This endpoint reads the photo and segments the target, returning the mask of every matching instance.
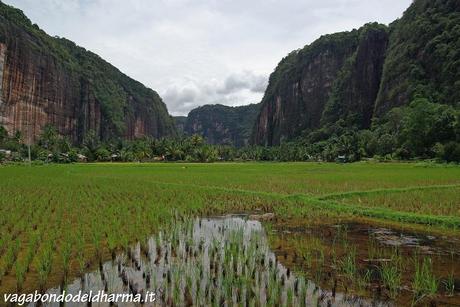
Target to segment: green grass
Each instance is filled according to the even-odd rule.
[[[416,297],[420,299],[426,296],[433,296],[437,293],[438,289],[438,281],[436,277],[433,273],[432,259],[428,258],[424,258],[422,262],[417,259],[415,261],[415,273],[413,283],[413,287]]]
[[[421,199],[433,200],[442,195],[438,203],[458,205],[456,192],[460,183],[460,166],[428,166],[417,164],[381,164],[361,163],[344,165],[320,163],[253,163],[179,164],[97,164],[0,167],[0,292],[12,290],[19,286],[26,290],[57,284],[71,276],[77,276],[89,267],[95,267],[102,261],[133,242],[142,241],[168,224],[170,220],[192,215],[209,215],[233,212],[246,212],[258,209],[267,212],[274,212],[279,219],[323,220],[328,217],[343,218],[367,218],[437,227],[449,232],[460,228],[460,218],[451,205],[447,211],[431,207],[429,203],[410,210],[411,200],[402,196],[389,206],[375,195],[386,195],[385,189],[389,189],[388,195],[411,193],[423,193]],[[357,194],[365,196],[367,201],[358,201]],[[395,189],[410,191],[395,193]],[[26,267],[28,273],[21,277]]]
[[[380,269],[380,273],[382,281],[384,285],[388,290],[390,295],[390,297],[394,298],[397,296],[401,283],[402,276],[401,269],[397,266],[399,265],[395,265],[395,262],[392,258],[392,262],[388,263],[384,262]]]
[[[450,272],[447,278],[444,282],[444,284],[446,292],[449,296],[453,296],[454,295],[455,287],[455,277],[453,272]]]
[[[430,186],[423,189],[419,188],[415,188],[408,190],[395,191],[391,190],[382,190],[373,192],[354,194],[350,193],[349,195],[342,194],[342,197],[334,197],[338,202],[354,205],[358,205],[372,208],[379,207],[400,211],[440,216],[451,216],[460,217],[460,186],[451,186]]]

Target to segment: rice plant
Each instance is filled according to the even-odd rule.
[[[66,281],[69,272],[70,264],[72,253],[72,242],[70,242],[70,238],[68,238],[64,240],[66,241],[64,242],[63,242],[61,250],[62,261],[63,277],[64,281]]]
[[[388,290],[391,298],[395,298],[399,291],[401,284],[402,274],[400,269],[397,263],[391,261],[389,262],[384,262],[379,269],[381,278],[383,284]]]
[[[455,277],[453,271],[451,271],[448,276],[446,280],[445,279],[444,284],[446,292],[449,296],[453,296],[455,292]]]
[[[76,258],[78,264],[79,274],[82,276],[84,272],[86,267],[85,248],[85,239],[83,234],[79,232],[76,236],[75,240]]]
[[[39,287],[43,290],[46,284],[48,277],[51,272],[52,264],[52,246],[49,242],[39,254],[37,257],[37,263],[36,267],[38,272],[39,282]]]
[[[27,265],[22,262],[24,261],[16,261],[15,266],[15,273],[16,281],[17,291],[21,291],[23,286],[27,269]]]
[[[217,288],[208,285],[208,296],[218,305],[226,292],[236,295],[232,282],[237,282],[248,288],[247,280],[261,287],[267,286],[269,294],[281,292],[283,297],[289,296],[286,289],[279,290],[277,284],[289,283],[273,270],[278,264],[274,258],[262,257],[268,247],[255,244],[242,248],[241,243],[248,241],[247,234],[237,230],[225,239],[232,244],[214,240],[210,248],[188,239],[184,242],[181,237],[193,233],[195,225],[188,217],[214,216],[231,212],[273,213],[277,220],[269,231],[276,230],[277,223],[313,226],[327,224],[341,224],[345,220],[365,219],[370,222],[384,221],[430,233],[441,233],[447,236],[457,236],[460,223],[458,212],[458,191],[460,168],[419,168],[409,164],[352,164],[348,165],[271,163],[224,164],[219,163],[214,165],[191,164],[185,176],[181,165],[170,164],[54,165],[25,169],[16,166],[0,167],[0,292],[13,292],[17,276],[21,280],[23,275],[28,288],[57,287],[53,283],[64,274],[68,282],[120,253],[126,253],[138,240],[144,255],[147,251],[146,240],[154,235],[150,256],[157,265],[174,262],[178,257],[199,267],[195,260],[205,250],[211,248],[213,256],[208,268],[193,274],[216,277]],[[356,251],[344,250],[346,243],[353,246],[353,240],[346,226],[339,226],[338,235],[326,239],[305,241],[305,253],[298,252],[295,263],[308,263],[303,268],[313,268],[306,275],[318,282],[338,273],[346,279],[360,278],[364,281],[366,276],[361,266],[363,258],[376,259],[384,252],[377,244],[369,257],[362,253],[359,245]],[[420,293],[432,293],[437,281],[429,286],[413,281]],[[411,279],[416,266],[402,267],[401,273]],[[193,293],[206,293],[206,285],[200,290],[193,281]],[[255,292],[248,301],[256,301],[265,295]],[[388,284],[397,275],[388,268]],[[177,224],[174,235],[170,237],[164,234],[175,229],[170,224]],[[238,294],[240,300],[245,300],[246,290]],[[69,229],[72,247],[66,243]],[[187,244],[190,248],[186,258],[184,249]],[[282,238],[290,238],[293,234],[285,234]],[[165,281],[157,280],[158,288]],[[164,236],[156,236],[162,230]]]
[[[415,270],[414,279],[412,285],[413,289],[415,293],[415,297],[418,299],[422,298],[426,296],[433,296],[437,293],[438,287],[438,280],[434,274],[433,271],[432,258],[425,257],[421,263],[416,257],[415,262]]]
[[[450,272],[446,280],[443,282],[445,287],[445,290],[448,296],[453,296],[455,292],[455,281],[454,268],[452,267]],[[452,263],[454,263],[455,259],[455,254],[452,250],[451,252],[451,256],[450,258]]]
[[[353,280],[357,273],[356,254],[356,249],[354,248],[350,248],[346,254],[340,262],[341,271],[351,280]]]
[[[17,239],[13,241],[13,242],[9,247],[6,253],[4,263],[5,272],[6,272],[10,271],[14,264],[20,248],[20,243],[18,239]]]

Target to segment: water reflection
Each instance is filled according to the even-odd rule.
[[[279,262],[269,247],[266,234],[260,222],[246,219],[242,216],[226,216],[222,217],[197,219],[174,224],[168,232],[163,232],[153,237],[143,246],[139,244],[126,253],[120,254],[112,261],[107,262],[97,271],[85,274],[82,279],[77,279],[67,286],[66,293],[76,294],[80,291],[87,293],[103,290],[107,293],[144,293],[155,290],[157,302],[145,304],[147,306],[161,306],[165,305],[184,306],[232,306],[236,305],[253,306],[311,306],[316,305],[325,306],[334,305],[338,306],[371,305],[380,306],[388,304],[320,289],[316,284],[293,273]],[[48,293],[62,293],[60,288],[48,290]],[[66,306],[81,306],[81,304],[67,302]],[[133,304],[118,303],[117,306],[129,306]],[[54,307],[59,304],[47,304]]]

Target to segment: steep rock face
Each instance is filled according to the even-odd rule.
[[[376,95],[376,88],[380,80],[378,76],[383,62],[387,39],[386,31],[381,30],[384,26],[373,24],[357,30],[324,36],[302,50],[293,52],[280,62],[274,73],[270,77],[268,88],[262,101],[262,107],[254,128],[253,137],[253,143],[264,145],[275,145],[295,137],[305,130],[313,130],[319,128],[326,105],[337,105],[352,107],[350,103],[357,103],[361,100],[366,102]],[[336,89],[335,102],[330,102],[332,91],[341,86],[349,91],[348,95]],[[332,120],[332,115],[329,111],[328,120]],[[366,78],[364,85],[359,82]]]
[[[388,41],[388,30],[385,26],[374,24],[370,24],[359,30],[360,34],[359,43],[355,52],[348,60],[335,81],[332,90],[321,119],[321,125],[334,124],[341,120],[345,126],[360,129],[368,129],[371,125],[371,121],[373,117],[374,105],[380,86],[382,73]]]
[[[232,107],[221,105],[206,105],[193,110],[188,114],[184,128],[184,132],[188,135],[198,134],[204,137],[209,144],[225,144],[240,147],[248,144],[252,130],[258,113],[260,105],[254,104],[245,106],[237,107]]]
[[[175,116],[173,117],[175,124],[176,128],[179,134],[185,134],[185,126],[187,121],[187,117],[185,116]]]
[[[460,0],[415,0],[400,19],[394,22],[391,26],[390,42],[387,57],[384,68],[381,88],[375,106],[375,114],[379,117],[394,107],[405,105],[416,96],[429,98],[433,102],[453,105],[460,104]]]
[[[434,103],[448,104],[456,107],[460,106],[460,2],[456,0],[415,0],[401,18],[388,27],[376,24],[368,24],[358,30],[325,36],[299,51],[295,51],[282,60],[271,76],[253,132],[252,142],[261,145],[275,145],[303,134],[332,126],[355,130],[366,129],[393,108],[407,105],[416,97],[423,97]]]
[[[158,137],[175,134],[175,126],[158,94],[126,76],[96,55],[76,45],[68,40],[50,37],[27,19],[21,12],[0,2],[0,123],[11,133],[20,130],[26,142],[34,142],[40,134],[45,125],[50,124],[56,127],[61,134],[67,136],[75,143],[81,143],[87,132],[92,129],[103,139],[122,137],[129,139],[142,136]]]

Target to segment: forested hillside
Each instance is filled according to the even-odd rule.
[[[448,160],[460,159],[460,2],[454,0],[440,1],[415,0],[400,19],[388,26],[377,24],[368,24],[357,30],[324,36],[302,49],[294,51],[281,61],[271,76],[252,135],[252,143],[262,145],[278,145],[289,141],[308,148],[308,152],[314,156],[319,155],[329,160],[340,155],[346,155],[354,159],[379,155],[391,155],[397,158],[422,158],[443,157]]]
[[[203,136],[208,143],[213,144],[233,145],[237,147],[248,145],[254,123],[259,111],[260,105],[254,104],[238,107],[232,107],[216,104],[218,105],[206,105],[192,110],[188,115],[184,125],[184,130],[185,134],[190,135],[197,134]],[[183,119],[178,119],[180,124]]]

